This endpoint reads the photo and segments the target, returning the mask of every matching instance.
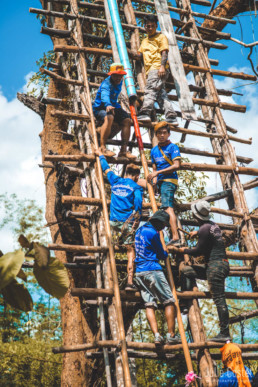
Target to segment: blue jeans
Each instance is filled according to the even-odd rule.
[[[177,187],[177,185],[176,185],[171,182],[163,181],[159,181],[158,184],[159,192],[161,196],[161,208],[164,209],[168,208],[169,207],[173,208],[174,204],[174,197]]]
[[[160,269],[156,271],[148,271],[136,273],[135,278],[137,284],[140,290],[145,306],[146,307],[151,307],[157,309],[157,300],[165,306],[174,303],[175,301],[173,296],[169,285],[164,274]]]

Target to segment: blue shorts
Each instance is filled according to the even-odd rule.
[[[159,192],[161,196],[161,208],[164,209],[168,208],[169,207],[173,208],[174,206],[174,195],[177,189],[177,185],[173,184],[175,183],[164,181],[159,181],[158,184]]]
[[[114,113],[114,122],[121,124],[125,118],[130,118],[130,116],[126,111],[121,108],[115,108]],[[110,115],[113,113],[109,112],[107,114],[106,110],[100,110],[94,112],[95,118],[97,119],[98,123],[102,124],[104,122],[104,118],[108,115]]]
[[[157,309],[157,300],[165,306],[174,303],[175,301],[170,287],[162,270],[158,270],[156,271],[148,271],[136,273],[135,278],[137,284],[140,290],[142,298],[146,307],[151,307]]]

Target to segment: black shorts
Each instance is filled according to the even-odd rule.
[[[120,108],[115,108],[114,113],[114,122],[116,122],[118,124],[122,124],[123,120],[127,118],[130,118],[130,116],[124,109]],[[106,110],[100,110],[94,113],[94,114],[99,124],[101,124],[104,122],[104,118],[108,115],[110,114],[111,115],[113,113],[109,112],[107,114]]]

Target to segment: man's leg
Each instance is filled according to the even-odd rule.
[[[127,259],[128,257],[127,271],[128,277],[127,284],[133,285],[134,265],[135,255],[135,253],[134,248],[132,246],[128,246],[127,249]]]
[[[228,264],[227,264],[222,261],[218,261],[209,266],[207,270],[207,274],[208,282],[210,290],[212,297],[217,309],[219,320],[220,330],[220,334],[230,337],[229,326],[229,315],[228,308],[225,297],[225,279],[229,272],[229,268]]]
[[[151,70],[148,74],[148,76],[146,84],[144,91],[144,99],[143,104],[140,110],[138,115],[140,116],[145,115],[149,117],[150,117],[153,110],[154,104],[157,98],[158,93],[162,85],[162,81],[161,83],[159,76],[158,78],[158,70]]]
[[[173,120],[176,125],[177,121],[177,116],[175,111],[174,110],[172,103],[169,98],[165,89],[165,83],[168,76],[166,76],[166,78],[162,80],[162,86],[157,96],[157,101],[161,109],[164,111],[165,115],[165,119],[169,121],[170,123],[170,120]]]
[[[127,148],[130,137],[131,127],[131,119],[129,118],[127,118],[123,120],[120,127],[121,127],[121,135],[122,145],[119,153],[118,156],[124,156],[129,158],[130,159],[136,159],[136,156],[132,155],[130,151],[127,151]]]
[[[177,240],[179,239],[179,235],[177,229],[177,219],[173,208],[174,204],[174,195],[176,191],[177,187],[176,185],[171,182],[162,181],[159,185],[159,189],[161,197],[162,209],[163,209],[169,214],[170,218],[170,226],[172,233],[172,238],[173,240]]]
[[[158,333],[158,328],[157,321],[155,315],[155,309],[151,307],[146,307],[146,313],[147,319],[149,323],[151,329],[154,335],[157,333]]]
[[[173,338],[175,335],[175,324],[176,312],[176,308],[174,304],[170,304],[170,305],[165,306],[165,315],[167,323],[168,329],[168,333],[170,333]]]
[[[114,120],[114,116],[111,114],[109,114],[105,116],[103,125],[100,128],[100,146],[101,150],[104,154],[107,152],[106,145],[107,139],[108,139],[111,132],[112,125]],[[114,154],[112,151],[111,154],[112,152],[114,156]]]
[[[170,225],[172,233],[172,239],[175,240],[179,239],[179,235],[177,229],[177,219],[173,208],[169,207],[164,210],[169,214],[170,218]]]

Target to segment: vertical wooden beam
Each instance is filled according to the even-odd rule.
[[[176,36],[174,30],[171,17],[168,8],[167,0],[154,0],[156,10],[161,30],[161,32],[168,38],[169,48],[168,57],[170,68],[174,81],[178,98],[179,103],[182,114],[182,118],[188,120],[196,120],[197,118],[194,107],[192,97],[190,92],[183,65],[177,42]]]

